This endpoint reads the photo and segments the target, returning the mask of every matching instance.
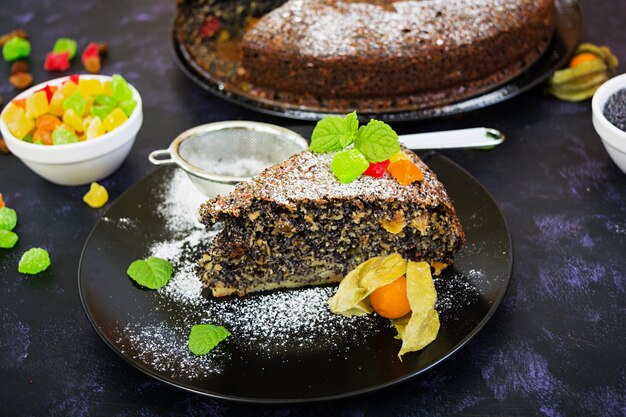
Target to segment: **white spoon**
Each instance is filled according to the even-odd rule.
[[[453,130],[415,134],[399,135],[400,143],[410,149],[439,149],[462,148],[474,148],[489,147],[497,145],[501,143],[505,140],[505,136],[501,131],[491,128],[480,127],[473,128]]]

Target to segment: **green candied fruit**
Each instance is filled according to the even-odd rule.
[[[53,47],[53,52],[56,53],[69,52],[69,60],[73,59],[76,54],[77,50],[77,42],[70,38],[59,38],[55,43]]]
[[[99,94],[95,96],[94,101],[94,105],[106,106],[109,107],[114,108],[117,104],[117,100],[113,97],[109,95],[103,94]]]
[[[130,100],[125,100],[121,102],[120,102],[119,106],[121,110],[125,113],[127,117],[130,117],[135,108],[137,104],[137,101],[133,99],[128,99]]]
[[[18,236],[17,234],[13,232],[8,230],[0,229],[0,248],[9,249],[14,247],[18,240]]]
[[[77,91],[64,101],[62,106],[64,111],[73,110],[76,115],[81,116],[85,113],[86,108],[87,104],[87,100]]]
[[[17,223],[17,216],[16,211],[12,209],[7,207],[2,207],[0,210],[0,229],[6,230],[10,231],[14,229]]]
[[[2,51],[3,57],[4,60],[9,62],[18,60],[19,59],[26,58],[30,55],[31,47],[30,43],[28,40],[21,38],[16,35],[4,44]]]
[[[121,101],[132,99],[132,92],[128,84],[124,78],[120,74],[116,74],[112,76],[111,83],[112,95],[116,100]]]
[[[90,110],[92,115],[99,118],[101,121],[113,111],[114,107],[110,106],[102,105],[93,105]]]
[[[74,143],[78,142],[78,137],[71,132],[62,128],[56,128],[52,134],[52,140],[54,145],[58,145]]]
[[[23,254],[19,262],[18,267],[18,271],[22,273],[34,275],[44,271],[50,266],[51,262],[49,255],[47,251],[41,248],[31,248]]]
[[[343,183],[349,183],[353,181],[366,171],[369,166],[369,162],[361,152],[356,149],[351,149],[336,153],[330,165],[332,171],[339,180]]]

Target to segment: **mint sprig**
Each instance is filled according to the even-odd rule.
[[[355,143],[355,148],[359,150],[366,157],[369,162],[380,162],[388,159],[395,154],[400,151],[399,141],[396,132],[388,125],[382,121],[374,120],[370,120],[368,124],[360,127]]]
[[[222,326],[218,326],[210,324],[199,324],[192,327],[188,340],[188,346],[191,352],[195,355],[203,355],[208,353],[215,348],[218,344],[229,336],[230,336],[230,332]]]
[[[145,260],[137,260],[131,263],[127,270],[128,276],[140,285],[150,289],[159,289],[165,286],[169,281],[173,272],[173,267],[167,260],[155,257],[151,257]]]
[[[355,111],[345,117],[337,116],[327,116],[318,122],[312,134],[310,147],[311,151],[318,153],[326,153],[341,150],[353,143],[358,132],[358,119]]]

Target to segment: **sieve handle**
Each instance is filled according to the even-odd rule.
[[[157,150],[153,151],[149,154],[148,158],[151,163],[155,165],[160,165],[173,164],[174,162],[168,149]],[[165,159],[161,159],[161,157],[168,157]]]
[[[462,148],[472,148],[489,147],[497,145],[504,141],[505,136],[501,131],[491,128],[480,127],[474,128],[434,132],[404,135],[399,135],[400,143],[411,149],[439,149]]]

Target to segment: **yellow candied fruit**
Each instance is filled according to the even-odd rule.
[[[64,112],[63,106],[63,102],[65,101],[66,96],[60,91],[55,92],[52,97],[50,102],[49,111],[54,115],[58,116],[62,116]]]
[[[392,155],[389,159],[391,163],[393,163],[402,160],[409,160],[409,156],[404,152],[402,151],[398,151],[396,154]]]
[[[112,87],[112,82],[110,81],[105,81],[103,85],[104,90],[104,94],[111,96],[113,94]]]
[[[64,112],[63,117],[63,123],[71,127],[74,131],[81,132],[84,130],[83,125],[83,119],[74,112],[73,109],[69,109]]]
[[[404,185],[408,185],[414,182],[423,180],[423,174],[419,167],[416,164],[409,160],[401,160],[399,161],[393,162],[389,165],[388,170],[391,175],[397,180],[399,184]]]
[[[89,190],[83,197],[83,201],[88,205],[93,208],[99,208],[103,206],[108,201],[109,197],[107,190],[102,186],[95,182],[92,182]]]
[[[100,81],[96,79],[79,79],[78,88],[79,93],[85,97],[98,95],[104,93],[104,87]]]
[[[91,108],[94,102],[94,97],[92,96],[86,98],[86,102],[85,111],[83,115],[84,116],[86,116],[91,114]]]
[[[105,117],[103,122],[107,132],[111,131],[123,124],[128,118],[124,112],[118,107],[113,110],[110,114]]]
[[[72,81],[68,81],[63,84],[59,90],[64,96],[69,97],[75,93],[78,87],[77,84]]]
[[[82,131],[85,132],[86,132],[93,119],[93,116],[89,115],[83,118],[83,127]]]
[[[69,125],[65,123],[61,123],[57,128],[58,129],[63,129],[68,131],[74,134],[76,133],[74,128],[73,128]]]
[[[34,120],[27,117],[24,109],[10,102],[2,117],[2,118],[10,132],[18,139],[23,139],[28,133],[34,129],[35,125]]]
[[[33,94],[26,99],[26,117],[34,119],[43,114],[47,113],[49,109],[49,105],[46,93],[45,91],[38,91]]]
[[[106,133],[106,129],[101,121],[98,117],[94,117],[91,121],[88,128],[86,130],[86,139],[89,140],[103,135]]]

